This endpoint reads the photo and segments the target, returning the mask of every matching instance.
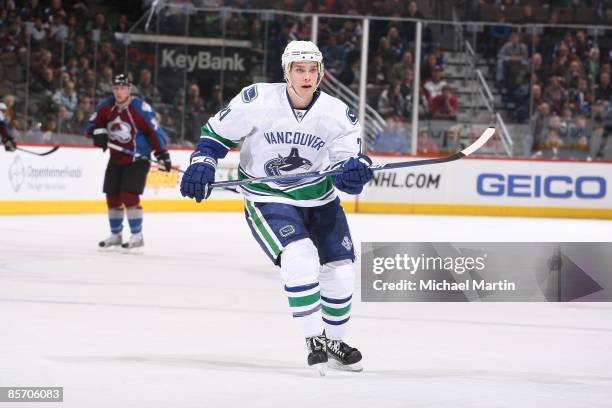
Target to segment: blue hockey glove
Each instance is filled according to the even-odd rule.
[[[180,189],[182,195],[191,198],[195,198],[198,203],[210,196],[212,189],[208,185],[214,181],[217,161],[212,157],[204,155],[200,152],[194,152],[191,157],[191,163],[182,178]]]
[[[349,194],[359,194],[363,191],[363,186],[369,182],[373,176],[373,172],[369,167],[372,163],[371,159],[364,155],[360,154],[356,157],[353,157],[346,161],[342,166],[343,173],[335,177],[335,186],[340,190]]]

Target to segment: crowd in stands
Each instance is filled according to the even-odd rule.
[[[0,13],[0,95],[10,108],[7,114],[15,133],[34,134],[43,142],[56,133],[83,134],[88,119],[98,102],[112,93],[112,76],[125,70],[133,81],[135,94],[152,104],[174,142],[197,141],[201,124],[243,86],[256,80],[283,81],[279,56],[289,40],[310,38],[310,19],[288,14],[267,16],[260,13],[228,13],[214,12],[193,14],[189,25],[179,10],[159,14],[163,35],[185,35],[186,25],[190,36],[215,37],[224,31],[227,38],[251,40],[252,45],[246,57],[246,74],[238,76],[232,74],[205,76],[179,73],[161,80],[156,66],[155,53],[141,44],[126,45],[114,35],[127,32],[134,24],[129,15],[113,9],[60,0],[42,1],[32,0],[24,3],[5,1]],[[564,31],[558,27],[548,27],[538,34],[500,24],[487,27],[479,41],[479,50],[494,60],[495,81],[514,121],[531,124],[532,153],[569,146],[583,150],[592,146],[590,135],[599,131],[602,140],[607,140],[608,105],[611,99],[609,48],[605,48],[585,30]],[[379,151],[405,153],[410,151],[410,124],[415,103],[422,123],[429,127],[430,120],[455,121],[462,101],[445,76],[447,66],[441,45],[435,41],[430,26],[424,25],[419,89],[414,98],[415,56],[414,21],[371,20],[368,69],[368,101],[388,124],[376,138],[375,147]],[[420,11],[418,1],[383,0],[377,1],[347,0],[283,0],[272,2],[249,0],[181,1],[195,5],[217,5],[246,9],[272,7],[279,10],[345,14],[369,14],[424,19],[436,17]],[[318,41],[328,73],[353,90],[359,85],[362,28],[359,20],[321,17],[319,21]],[[555,21],[561,21],[563,8],[584,7],[595,9],[600,17],[605,18],[604,1],[463,0],[452,5],[465,6],[466,13],[495,8],[497,21],[504,22],[516,7],[540,14],[545,8]],[[445,131],[442,138],[434,138],[430,127],[419,131],[419,151],[426,154],[456,146],[458,131]]]
[[[495,77],[497,89],[502,93],[502,100],[508,111],[508,115],[513,121],[530,124],[531,154],[538,156],[543,155],[564,156],[558,152],[565,150],[575,157],[603,157],[605,144],[612,129],[607,126],[612,100],[612,86],[610,80],[611,42],[604,36],[595,37],[586,29],[567,29],[559,27],[546,27],[539,33],[525,30],[519,27],[514,31],[508,26],[497,29],[494,25],[482,36],[491,36],[494,31],[500,32],[504,29],[506,34],[497,38],[503,39],[495,54]],[[597,2],[571,2],[577,5],[589,6]]]

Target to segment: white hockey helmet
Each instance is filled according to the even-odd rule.
[[[317,46],[312,41],[296,41],[298,40],[289,42],[284,51],[281,58],[282,67],[284,72],[285,80],[288,80],[290,68],[293,62],[308,62],[312,61],[317,63],[318,76],[317,83],[317,87],[321,80],[322,80],[324,71],[323,58],[322,54]]]

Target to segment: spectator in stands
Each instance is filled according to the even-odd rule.
[[[377,55],[378,55],[382,58],[384,66],[389,67],[393,65],[396,61],[394,51],[389,40],[386,36],[381,37],[377,51]]]
[[[388,84],[389,80],[388,75],[388,67],[385,66],[381,55],[375,55],[372,61],[368,66],[368,84],[377,85],[384,85]]]
[[[519,33],[512,33],[509,40],[500,50],[498,54],[496,76],[496,80],[503,88],[506,84],[507,73],[510,71],[516,71],[516,69],[527,65],[528,61],[528,51],[526,45],[522,43],[518,34]]]
[[[115,71],[117,67],[117,57],[113,49],[110,41],[102,41],[100,45],[97,55],[97,67],[111,66]]]
[[[381,38],[381,42],[384,41],[388,43],[389,49],[392,56],[392,61],[394,62],[399,60],[403,54],[406,47],[404,42],[401,37],[398,29],[396,25],[391,24],[388,29],[387,35],[385,37]]]
[[[435,66],[432,72],[432,77],[424,83],[423,87],[426,92],[426,96],[431,106],[431,101],[437,96],[442,94],[442,90],[444,86],[448,85],[446,81],[443,78],[443,69],[439,66]]]
[[[34,78],[30,85],[30,90],[32,94],[39,96],[46,97],[50,97],[54,94],[57,89],[57,83],[54,70],[50,67],[46,67],[42,72],[42,76],[38,76]]]
[[[188,91],[188,95],[186,101],[186,114],[194,116],[199,115],[205,112],[204,101],[200,95],[200,87],[196,84],[191,84]]]
[[[66,13],[64,9],[62,4],[62,0],[51,0],[50,6],[43,9],[43,16],[44,22],[51,24],[54,20],[58,20],[64,21],[66,17]]]
[[[42,17],[43,13],[43,8],[39,0],[31,0],[25,3],[19,12],[19,15],[23,21],[29,21],[34,19],[37,17]]]
[[[416,24],[413,22],[406,22],[404,26],[403,34],[407,45],[412,48],[415,46],[415,28]],[[423,20],[426,18],[421,12],[418,8],[418,5],[416,1],[411,1],[408,6],[408,12],[404,16],[403,12],[400,16],[410,18]],[[422,27],[422,41],[425,49],[428,50],[428,46],[432,41],[432,33],[430,28],[427,24]]]
[[[227,38],[238,39],[244,39],[248,32],[248,23],[242,13],[231,12],[226,22],[226,28]]]
[[[81,81],[77,86],[78,94],[85,95],[89,96],[93,98],[95,97],[96,81],[96,75],[93,69],[87,69],[85,72]]]
[[[418,135],[417,154],[429,154],[434,155],[438,154],[438,147],[436,142],[431,136],[430,131],[426,129],[420,129]]]
[[[583,152],[590,152],[590,136],[592,133],[592,129],[589,129],[589,127],[586,116],[582,114],[577,114],[576,119],[575,126],[571,128],[571,132],[568,134],[568,138],[565,142],[566,145],[571,146],[575,150]]]
[[[72,118],[69,122],[68,126],[70,130],[70,133],[81,135],[86,132],[89,115],[87,115],[82,109],[77,109],[77,110]]]
[[[438,64],[438,58],[433,54],[428,54],[426,58],[424,63],[421,68],[421,77],[422,81],[426,81],[432,78],[433,71],[437,68],[442,68],[442,66]]]
[[[431,102],[431,113],[432,117],[436,119],[455,120],[457,116],[458,106],[458,101],[456,97],[452,94],[452,90],[450,86],[446,85],[442,89],[442,94],[435,97]]]
[[[129,28],[129,23],[128,16],[125,14],[120,14],[118,18],[117,24],[114,31],[117,32],[124,33],[128,32]]]
[[[221,87],[218,85],[214,85],[212,89],[210,99],[209,97],[205,103],[205,108],[206,112],[212,115],[219,111],[224,105],[221,94]]]
[[[600,70],[600,52],[598,48],[594,47],[589,50],[588,58],[585,63],[585,70],[588,77],[590,83],[594,84],[599,76]]]
[[[543,85],[547,83],[549,75],[547,67],[544,65],[542,55],[539,53],[535,53],[532,58],[531,62],[532,66],[531,68],[532,74],[535,78],[539,84]]]
[[[100,30],[100,41],[104,42],[113,40],[112,28],[108,22],[104,13],[98,12],[94,15],[94,19],[86,24],[86,31],[90,37],[88,38],[92,38],[93,30]]]
[[[74,44],[69,44],[66,56],[69,60],[71,58],[75,58],[78,60],[85,57],[90,58],[92,54],[89,49],[87,49],[86,39],[82,36],[77,36],[74,41]]]
[[[546,136],[548,133],[549,126],[549,122],[551,117],[549,104],[547,102],[543,102],[538,106],[536,114],[532,117],[531,121],[532,127],[531,131],[532,139],[532,145],[531,149],[532,153],[536,153],[542,150]]]
[[[68,81],[64,82],[61,90],[59,90],[53,95],[52,99],[57,108],[63,107],[67,109],[65,114],[68,120],[72,117],[77,108],[78,102],[78,97],[75,88],[75,83],[69,79]]]
[[[403,116],[410,118],[412,117],[413,101],[414,77],[414,73],[412,69],[406,69],[403,80],[400,86],[400,91],[404,100],[404,110]],[[418,98],[419,102],[418,111],[419,117],[426,116],[429,112],[429,105],[426,96],[419,89]]]
[[[85,95],[81,95],[79,98],[79,102],[78,106],[77,111],[81,111],[85,113],[86,119],[94,112],[95,108],[93,101],[94,100],[90,97]]]
[[[575,127],[575,121],[573,112],[568,103],[563,109],[561,117],[559,118],[560,122],[559,126],[561,138],[565,140],[572,131],[572,128]]]
[[[553,112],[560,114],[563,106],[566,100],[566,91],[561,85],[561,79],[556,76],[551,77],[548,85],[545,90],[544,97],[550,104]]]
[[[519,21],[517,21],[521,24],[533,24],[537,22],[537,21],[534,14],[533,6],[530,4],[525,4],[522,9],[522,13]]]
[[[592,103],[593,105],[594,98],[593,94],[589,88],[587,79],[583,77],[578,80],[578,85],[576,89],[570,89],[568,93],[568,101],[573,111],[578,112],[586,116],[590,116]]]
[[[542,151],[547,155],[552,154],[553,157],[557,157],[559,148],[563,147],[564,143],[562,138],[558,131],[554,129],[549,129],[543,146],[542,147]]]
[[[52,54],[49,50],[42,48],[35,54],[31,69],[35,77],[39,77],[40,78],[46,75],[47,68],[53,68],[53,58]]]
[[[574,54],[583,61],[584,61],[588,58],[590,50],[592,49],[593,45],[592,41],[588,37],[584,30],[577,30],[575,37],[575,47]]]
[[[595,89],[595,99],[598,103],[599,101],[604,102],[610,103],[612,100],[612,86],[610,83],[610,74],[607,72],[601,72],[599,77],[599,81]]]
[[[531,102],[530,104],[531,108],[530,116],[534,114],[538,107],[539,106],[545,101],[543,98],[542,89],[541,85],[537,83],[533,83],[531,90]]]
[[[569,68],[570,60],[570,50],[566,43],[562,42],[559,46],[556,55],[555,59],[552,65],[551,73],[553,76],[564,77],[567,73]]]
[[[564,75],[563,82],[565,88],[572,89],[577,89],[578,85],[579,79],[585,77],[584,70],[582,64],[578,58],[575,58],[571,60],[565,76]]]
[[[76,129],[73,126],[72,118],[73,116],[65,106],[59,106],[57,116],[57,131],[60,133],[64,133],[71,134],[76,133]]]
[[[324,62],[326,70],[329,70],[331,74],[337,77],[344,69],[347,54],[346,50],[343,45],[338,45],[338,38],[336,34],[331,34],[328,38],[327,45],[322,48],[321,52],[324,58]]]
[[[201,124],[207,120],[204,117],[205,111],[204,102],[200,95],[200,87],[196,84],[191,84],[189,87],[187,97],[185,104],[185,116],[186,132],[187,138],[195,142],[198,140],[200,131]]]
[[[404,51],[403,57],[401,61],[394,64],[391,68],[391,80],[398,83],[402,82],[404,79],[406,70],[411,70],[413,73],[414,67],[414,62],[413,55],[411,51]]]
[[[31,29],[31,36],[30,36],[32,43],[32,48],[37,48],[44,45],[44,43],[47,38],[47,34],[48,25],[44,23],[41,17],[36,17],[33,25]]]
[[[77,36],[82,35],[84,32],[82,28],[82,24],[80,24],[76,14],[72,13],[68,15],[66,20],[66,24],[68,28],[68,33],[67,40],[68,44],[75,43]]]
[[[72,58],[68,59],[64,67],[62,68],[64,72],[68,73],[71,79],[76,82],[80,81],[81,77],[81,72],[78,66],[78,60],[75,58]]]
[[[405,111],[404,100],[401,94],[400,85],[392,82],[380,95],[378,101],[378,112],[384,117],[392,116],[401,117]]]
[[[105,66],[102,70],[102,74],[100,79],[97,84],[96,89],[96,97],[101,100],[108,95],[112,93],[113,69],[109,66]]]
[[[381,132],[375,136],[374,145],[374,151],[380,153],[393,153],[397,154],[404,153],[410,153],[411,148],[407,130],[405,128],[402,124],[402,122],[392,115],[389,115],[386,119],[386,125]]]
[[[139,75],[139,79],[138,83],[137,88],[134,93],[139,95],[147,102],[151,104],[159,102],[159,92],[155,86],[152,81],[152,75],[150,69],[145,68],[140,71]],[[198,97],[199,95],[199,87],[198,89]]]
[[[354,50],[359,50],[360,43],[360,39],[362,34],[360,26],[356,26],[354,20],[344,20],[342,28],[338,31],[338,42],[343,45],[347,53]]]
[[[484,54],[488,58],[494,58],[501,46],[512,33],[512,28],[507,25],[507,18],[504,12],[500,10],[497,19],[498,25],[490,26],[488,28],[488,35],[485,35],[485,41],[483,41],[485,50]]]

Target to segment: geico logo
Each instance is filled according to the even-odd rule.
[[[193,72],[196,68],[200,70],[217,70],[240,71],[245,71],[244,64],[244,58],[235,52],[232,56],[222,57],[212,56],[211,52],[201,51],[194,55],[187,55],[180,53],[176,53],[176,50],[164,49],[162,53],[162,67],[186,69],[187,72]]]
[[[574,197],[582,199],[600,199],[605,197],[607,187],[605,178],[597,176],[582,176],[578,177],[559,175],[544,176],[538,175],[511,174],[507,175],[495,173],[484,173],[477,176],[477,191],[479,195],[486,196],[531,197],[535,198],[542,197],[561,199],[566,199]]]

